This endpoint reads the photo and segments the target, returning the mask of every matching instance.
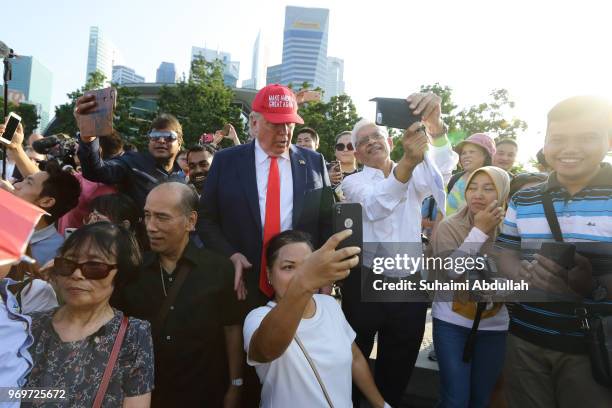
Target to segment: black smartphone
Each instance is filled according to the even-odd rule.
[[[352,229],[353,234],[338,245],[337,249],[353,246],[361,247],[363,253],[363,235],[362,212],[362,206],[358,203],[336,203],[334,205],[332,221],[334,234],[347,229]],[[359,264],[354,268],[361,268],[362,254],[359,254]]]
[[[570,269],[575,265],[575,259],[576,248],[574,244],[563,242],[543,242],[538,253],[542,256],[554,262],[563,268]]]
[[[376,117],[375,124],[382,126],[386,126],[399,129],[407,129],[414,123],[421,120],[421,117],[413,114],[408,102],[404,99],[398,98],[386,98],[379,97],[369,100],[376,102]]]
[[[21,122],[21,117],[14,112],[10,112],[7,119],[5,126],[4,132],[0,136],[0,141],[6,144],[10,144],[14,134],[16,131],[20,122]]]

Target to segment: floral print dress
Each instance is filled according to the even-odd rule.
[[[52,320],[57,308],[49,311],[32,314],[32,331],[35,341],[30,351],[35,363],[27,383],[27,388],[64,389],[66,398],[61,402],[42,402],[31,405],[22,402],[22,406],[31,406],[83,408],[91,408],[102,379],[123,315],[121,311],[116,310],[113,318],[95,333],[82,340],[67,342],[62,341],[52,326]],[[129,317],[129,325],[101,407],[115,408],[122,406],[124,398],[148,393],[152,391],[154,382],[154,368],[153,347],[149,322]]]

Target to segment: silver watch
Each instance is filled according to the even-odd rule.
[[[243,378],[236,378],[231,380],[231,384],[232,386],[241,387],[244,383]]]

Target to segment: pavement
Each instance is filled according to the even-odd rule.
[[[432,408],[436,406],[437,400],[439,383],[438,374],[438,364],[428,359],[429,353],[433,347],[431,309],[428,309],[427,317],[424,335],[415,367],[400,407],[392,407],[395,408]],[[370,363],[371,367],[375,364],[377,347],[376,342],[370,357]],[[371,408],[367,402],[363,402],[360,408]]]

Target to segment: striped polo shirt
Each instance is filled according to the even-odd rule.
[[[526,258],[538,251],[543,242],[554,242],[554,238],[546,218],[542,202],[544,192],[548,192],[551,196],[564,241],[575,243],[577,251],[592,261],[594,276],[612,272],[609,267],[598,268],[596,259],[612,259],[612,165],[602,162],[600,171],[583,189],[572,196],[559,182],[554,173],[550,174],[548,181],[533,187],[521,190],[512,197],[502,226],[502,230],[497,240],[502,246],[521,251]],[[510,332],[515,335],[540,346],[559,351],[575,353],[586,352],[584,334],[580,329],[574,311],[580,304],[566,303],[515,303],[510,306],[511,314]],[[602,306],[606,308],[606,302],[597,302],[598,311]],[[586,299],[584,304],[595,303]]]

